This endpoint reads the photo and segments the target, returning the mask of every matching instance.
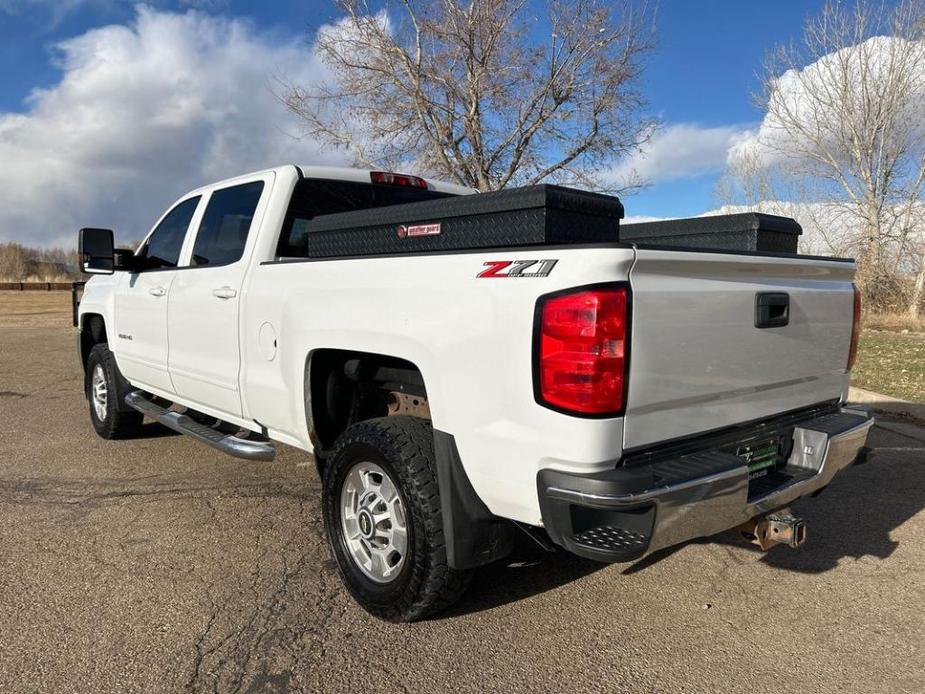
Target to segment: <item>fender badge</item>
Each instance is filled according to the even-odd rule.
[[[499,261],[487,261],[482,264],[486,268],[477,274],[476,278],[541,278],[548,277],[559,259],[545,259],[543,260]]]

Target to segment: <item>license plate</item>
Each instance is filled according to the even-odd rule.
[[[764,476],[778,463],[779,445],[777,438],[740,446],[737,450],[736,455],[745,461],[749,471],[749,480]]]

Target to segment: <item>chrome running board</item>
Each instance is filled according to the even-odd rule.
[[[276,448],[271,442],[261,441],[253,441],[228,434],[198,422],[186,415],[171,411],[153,402],[141,391],[134,391],[125,396],[126,404],[148,417],[177,432],[187,435],[234,457],[248,460],[271,461],[275,458]]]

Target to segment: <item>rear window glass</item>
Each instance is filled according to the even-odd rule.
[[[277,257],[308,257],[308,236],[311,232],[311,221],[315,216],[422,201],[451,196],[447,193],[406,187],[321,179],[304,179],[296,185],[283,225],[277,250]]]
[[[212,193],[197,234],[193,250],[192,264],[197,266],[206,265],[227,265],[241,259],[253,217],[264,186],[262,180],[218,190]]]

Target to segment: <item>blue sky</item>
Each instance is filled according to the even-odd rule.
[[[806,15],[818,12],[823,0],[776,0],[772,2],[700,1],[668,0],[659,7],[658,25],[659,47],[645,72],[645,89],[651,108],[667,123],[693,123],[703,127],[755,127],[764,115],[754,105],[752,96],[758,87],[756,76],[760,72],[767,52],[775,45],[799,40]],[[714,206],[713,193],[717,172],[713,170],[696,176],[658,182],[649,189],[627,200],[627,209],[636,215],[679,216],[696,214]]]
[[[174,49],[178,55],[197,50],[194,32],[213,31],[226,38],[215,38],[214,56],[201,57],[191,76],[221,62],[228,36],[244,37],[247,46],[240,51],[255,66],[264,64],[270,72],[281,64],[299,64],[298,50],[309,51],[305,32],[337,17],[331,3],[288,0],[256,3],[216,0],[149,2],[142,11],[134,3],[115,0],[0,0],[0,155],[6,132],[16,136],[19,156],[37,158],[23,143],[47,142],[56,127],[70,127],[66,107],[81,115],[77,120],[93,130],[93,107],[105,108],[110,91],[95,97],[100,78],[87,76],[89,62],[97,74],[110,74],[87,56],[106,49],[110,61],[132,62],[132,51],[156,52],[154,37],[183,33],[168,17],[196,7],[209,17],[186,27],[192,39]],[[782,0],[766,2],[662,0],[657,15],[658,48],[648,59],[642,84],[651,110],[665,125],[642,166],[653,182],[650,188],[625,200],[628,214],[636,216],[681,216],[697,214],[717,205],[712,192],[729,144],[736,136],[759,124],[762,116],[750,100],[765,52],[775,44],[798,39],[806,15],[818,11],[822,0]],[[159,211],[182,181],[205,182],[177,170],[175,179],[147,197],[114,183],[131,155],[121,150],[107,155],[104,148],[97,154],[108,173],[95,182],[97,189],[108,181],[119,191],[119,200],[137,203],[145,215]],[[220,149],[224,155],[195,172],[200,178],[226,166],[245,165],[260,158],[230,155],[234,137],[216,140],[213,132],[208,150]],[[198,104],[204,115],[193,130],[200,133],[210,123],[240,122],[246,101],[217,118],[209,104]],[[75,136],[79,141],[42,156],[66,169],[61,151],[80,151],[84,162],[89,156],[79,143],[91,141]],[[80,191],[71,191],[75,209],[103,218],[112,199],[84,209]],[[26,224],[24,215],[0,220],[0,240],[16,235],[3,227]],[[265,108],[264,119],[245,119],[245,126],[254,130],[275,116]],[[164,173],[183,160],[179,153],[175,159],[150,164]],[[137,227],[128,232],[136,236],[144,230],[128,214],[113,215]],[[156,133],[133,133],[131,137],[152,137],[152,148],[157,149]],[[157,70],[156,63],[140,61],[137,70]],[[292,126],[280,110],[278,130]],[[119,133],[119,122],[95,129]],[[286,152],[288,148],[275,141],[262,146]],[[49,231],[39,242],[50,243],[59,237]],[[236,18],[233,24],[219,24],[223,18]],[[127,96],[111,103],[121,108]],[[247,143],[250,148],[260,148],[261,141]],[[70,217],[60,217],[60,224],[70,224]],[[107,219],[80,220],[101,224]]]

